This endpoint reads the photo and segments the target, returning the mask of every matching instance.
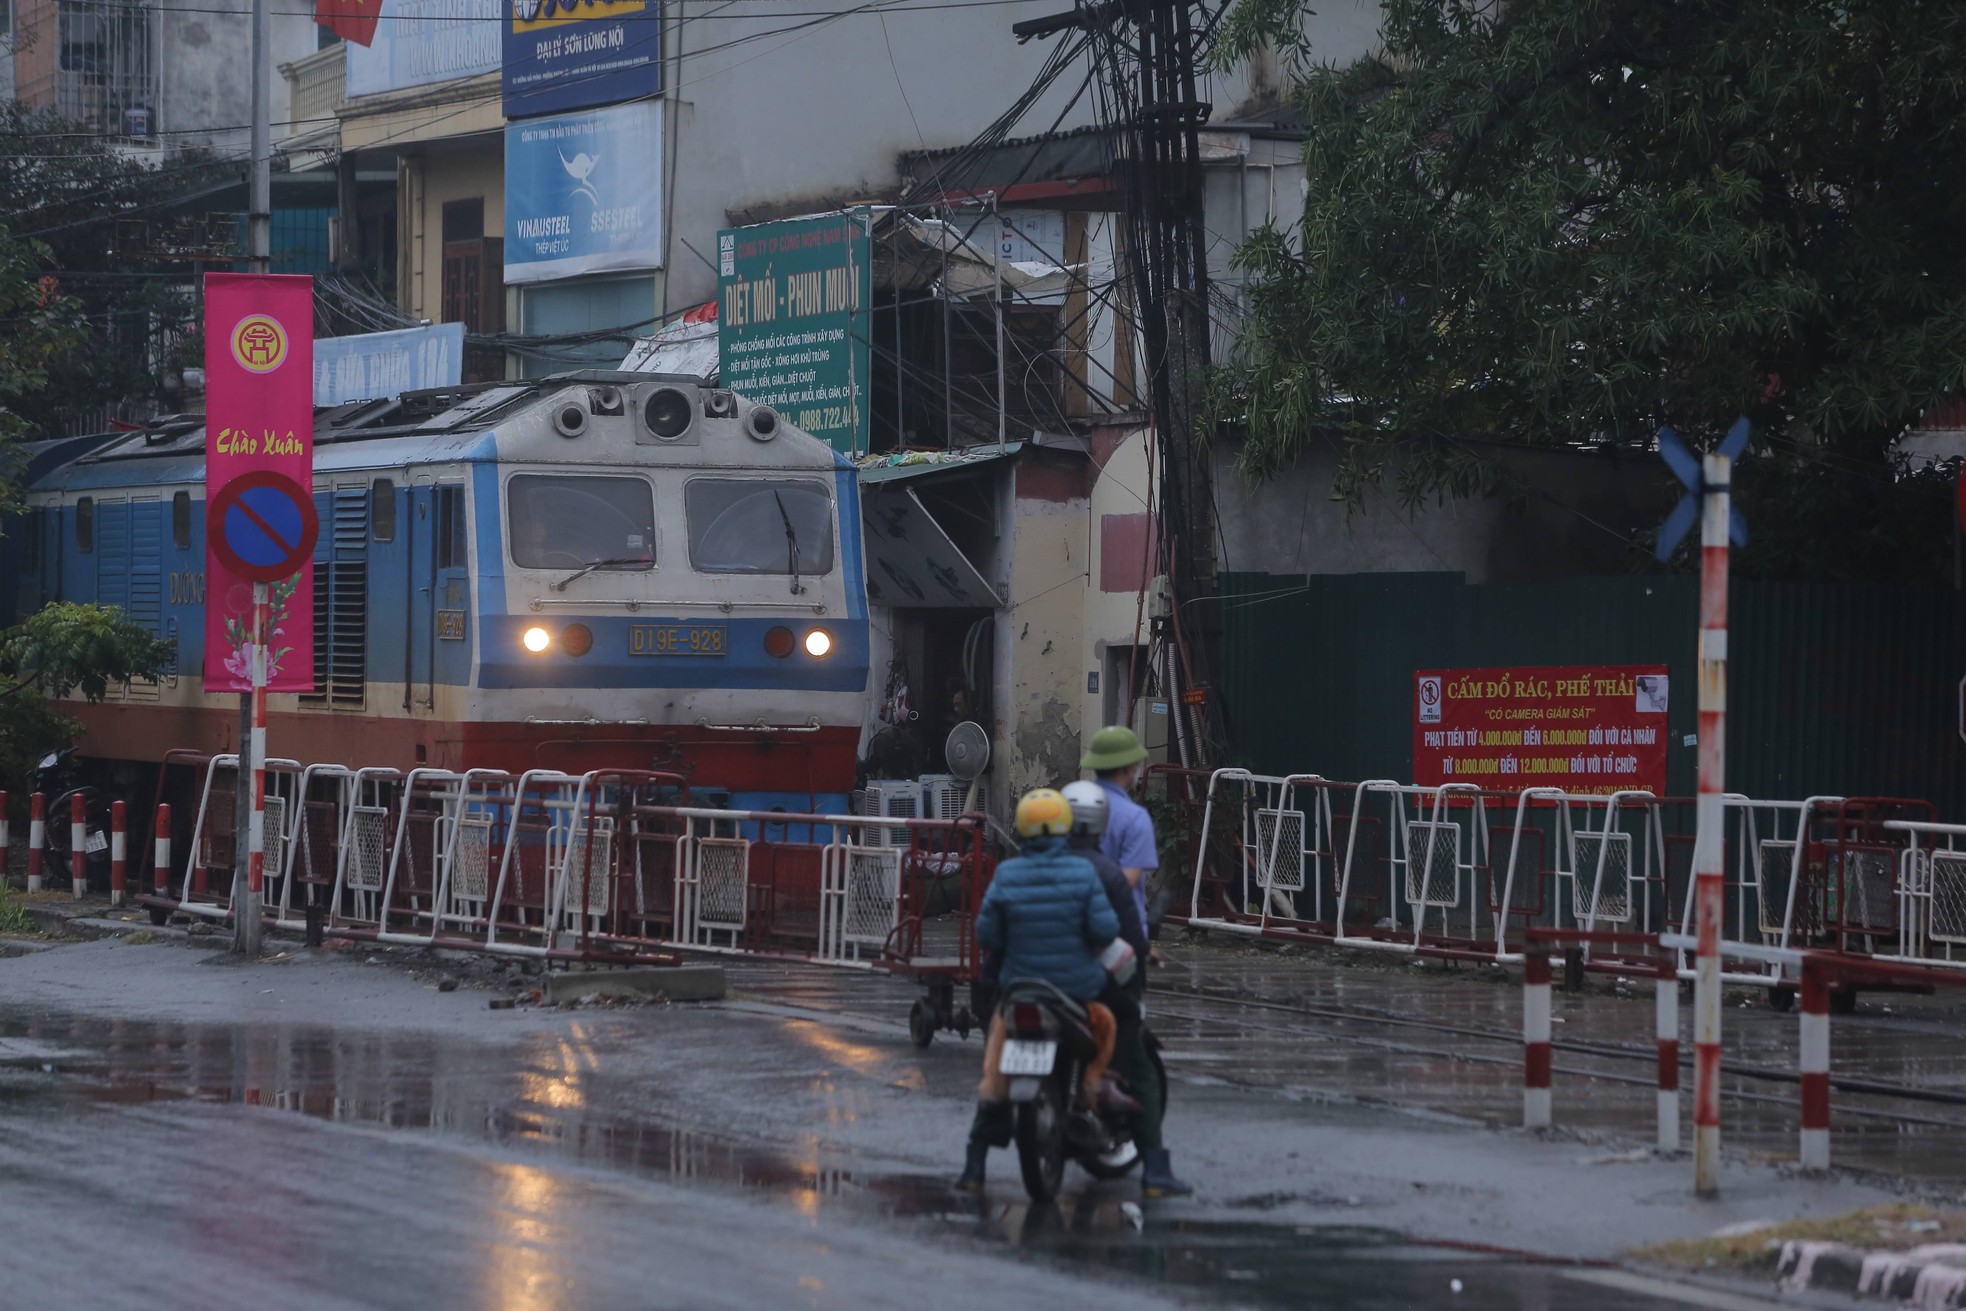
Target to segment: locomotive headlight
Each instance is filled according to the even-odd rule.
[[[805,635],[804,646],[808,654],[816,658],[822,658],[829,654],[833,644],[830,635],[822,629],[814,629]]]
[[[522,637],[523,644],[528,651],[537,654],[546,651],[551,643],[551,636],[547,629],[537,626],[526,629]]]

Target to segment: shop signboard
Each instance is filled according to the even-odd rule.
[[[514,119],[610,104],[656,95],[662,88],[660,8],[656,0],[504,0],[502,82],[504,116]]]
[[[1555,787],[1571,793],[1594,794],[1641,790],[1664,796],[1667,776],[1668,671],[1665,666],[1567,666],[1425,670],[1414,673],[1413,782],[1426,787],[1455,782],[1506,793],[1529,787]]]
[[[871,366],[870,315],[872,288],[870,213],[859,210],[724,230],[718,234],[720,380],[723,386],[780,410],[794,425],[851,455],[868,449],[867,389]]]
[[[604,272],[651,270],[663,264],[662,165],[662,101],[652,100],[507,124],[505,132],[505,218],[504,279],[507,284],[530,283]]]
[[[350,45],[346,52],[346,94],[351,97],[379,94],[496,72],[501,68],[499,30],[504,0],[389,0],[383,7],[370,45]]]
[[[397,395],[404,391],[458,385],[461,379],[464,330],[462,323],[444,323],[390,331],[321,338],[314,343],[313,380],[314,404],[324,406]]]

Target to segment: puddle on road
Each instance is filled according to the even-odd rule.
[[[463,1135],[490,1143],[557,1154],[586,1165],[678,1183],[706,1183],[751,1190],[816,1217],[825,1212],[898,1219],[973,1241],[1012,1248],[1083,1271],[1134,1277],[1240,1305],[1344,1307],[1358,1311],[1438,1305],[1481,1311],[1588,1304],[1609,1311],[1665,1304],[1566,1282],[1564,1268],[1475,1252],[1369,1227],[1185,1220],[1173,1209],[1132,1202],[1130,1182],[1069,1195],[1056,1206],[1034,1207],[1015,1193],[1015,1164],[1006,1153],[993,1158],[996,1182],[989,1198],[962,1198],[937,1177],[856,1171],[596,1108],[609,1102],[610,1093],[591,1056],[552,1041],[526,1051],[447,1043],[424,1034],[354,1035],[318,1029],[208,1026],[21,1014],[0,1009],[0,1114],[61,1113],[82,1105],[125,1105],[173,1101],[257,1106],[342,1123]],[[1273,1202],[1324,1202],[1343,1210],[1345,1198],[1246,1198],[1247,1210],[1261,1213]]]

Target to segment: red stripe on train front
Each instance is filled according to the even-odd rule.
[[[504,769],[548,768],[574,773],[602,767],[685,771],[693,786],[747,791],[834,794],[853,788],[859,735],[856,725],[762,732],[660,725],[457,723],[312,712],[268,713],[268,752],[275,757],[366,766]],[[235,750],[236,715],[201,709],[123,704],[62,706],[85,724],[81,753],[95,759],[156,763],[173,748],[215,753]]]

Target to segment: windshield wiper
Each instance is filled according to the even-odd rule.
[[[550,585],[552,590],[562,592],[573,582],[598,569],[626,565],[644,565],[652,563],[648,556],[637,557],[616,557],[599,559],[587,564],[569,576]]]
[[[783,502],[781,493],[774,489],[773,496],[783,523],[788,544],[788,563],[791,576],[791,593],[796,596],[804,591],[800,583],[798,566],[799,550],[799,543],[793,523]]]

